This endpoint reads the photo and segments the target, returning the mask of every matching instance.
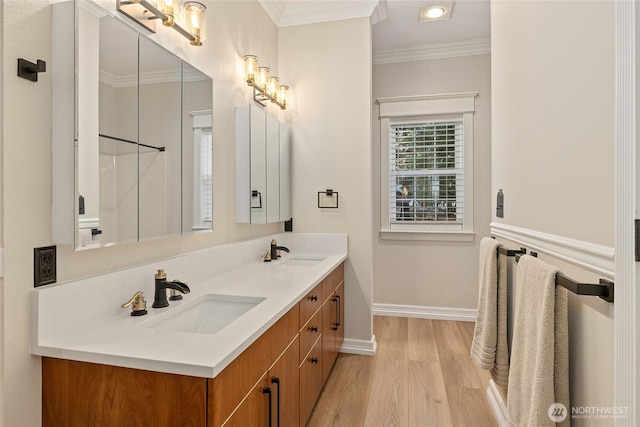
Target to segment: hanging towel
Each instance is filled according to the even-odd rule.
[[[521,257],[517,269],[517,287],[515,309],[514,329],[507,399],[508,421],[509,426],[553,426],[557,424],[550,418],[549,409],[553,404],[561,404],[569,411],[568,328],[567,290],[555,284],[558,269],[534,257],[525,255]],[[567,417],[556,425],[570,426],[570,413],[565,413]],[[558,408],[554,414],[563,415]]]
[[[509,371],[509,359],[507,339],[507,258],[504,254],[497,255],[497,250],[502,245],[494,239],[486,237],[480,241],[479,292],[477,316],[471,350],[471,358],[479,367],[489,370],[496,384],[503,387],[507,386]]]

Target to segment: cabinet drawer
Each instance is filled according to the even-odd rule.
[[[306,324],[311,317],[319,308],[322,304],[322,281],[300,301],[300,319],[299,323],[300,327]]]
[[[300,358],[299,362],[302,363],[302,362],[318,338],[322,333],[322,315],[323,311],[319,310],[311,319],[307,324],[302,327],[300,331]]]
[[[326,301],[334,292],[339,285],[343,282],[344,278],[344,262],[334,269],[322,283],[323,285],[323,301]]]
[[[322,376],[322,341],[320,338],[315,344],[311,351],[305,359],[300,367],[300,425],[304,427],[314,407],[323,385]]]

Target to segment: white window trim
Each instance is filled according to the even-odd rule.
[[[469,242],[474,240],[473,221],[474,216],[473,151],[473,117],[475,113],[475,99],[479,92],[467,92],[447,94],[403,97],[381,98],[377,100],[380,107],[380,133],[381,161],[380,165],[381,177],[380,195],[381,205],[381,224],[380,237],[384,240],[419,240],[442,241],[462,241]],[[432,225],[416,224],[409,229],[403,230],[392,230],[390,224],[390,215],[389,211],[390,195],[388,186],[390,178],[389,161],[389,128],[392,121],[420,117],[430,118],[439,116],[456,114],[462,115],[463,121],[464,143],[464,201],[465,205],[462,230],[446,230],[446,226],[434,231]]]

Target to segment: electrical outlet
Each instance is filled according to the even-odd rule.
[[[56,246],[47,246],[49,247],[34,248],[34,287],[42,286],[56,282]]]

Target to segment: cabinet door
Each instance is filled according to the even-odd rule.
[[[284,427],[293,426],[297,426],[299,421],[300,372],[298,360],[299,344],[299,340],[297,337],[294,341],[278,360],[271,369],[269,373],[269,380],[273,395],[272,402],[272,425]]]
[[[246,397],[244,401],[239,405],[231,416],[223,425],[226,427],[242,427],[253,426],[258,427],[265,426],[270,426],[269,419],[271,415],[269,403],[274,401],[274,392],[266,373]]]
[[[327,379],[337,356],[337,352],[335,344],[336,340],[336,334],[337,312],[335,299],[335,295],[331,295],[329,299],[325,303],[323,307],[323,333],[322,337],[323,349],[323,363],[322,370],[323,384]]]
[[[250,107],[250,194],[250,224],[264,224],[267,222],[266,209],[267,185],[266,152],[266,115],[263,110],[251,104]]]
[[[280,221],[285,221],[291,219],[291,162],[290,158],[291,144],[291,136],[289,128],[280,122],[279,146],[280,160],[279,158],[280,188]]]
[[[344,340],[344,312],[345,302],[344,281],[342,280],[340,284],[336,290],[335,296],[339,298],[336,308],[340,309],[336,317],[338,321],[335,338],[335,345],[336,357],[338,352],[339,352]]]
[[[266,118],[266,207],[266,219],[267,223],[277,222],[280,221],[280,172],[278,167],[280,159],[279,144],[279,122],[274,118],[267,115]]]
[[[320,337],[300,367],[300,425],[305,425],[319,395],[323,385],[322,370],[322,340]]]

